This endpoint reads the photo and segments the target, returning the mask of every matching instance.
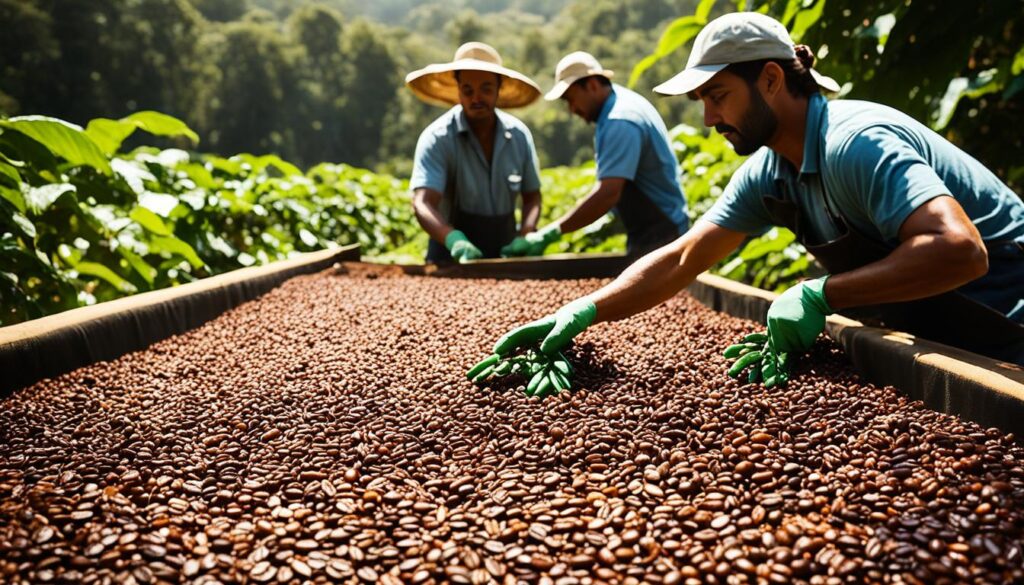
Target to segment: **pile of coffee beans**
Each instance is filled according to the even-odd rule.
[[[629,320],[592,326],[566,352],[575,369],[574,390],[541,399],[524,396],[522,375],[479,387],[465,379],[466,369],[487,355],[498,336],[601,285],[602,281],[494,281],[396,276],[350,270],[299,277],[201,327],[111,362],[98,363],[21,390],[0,402],[0,581],[8,583],[536,583],[557,585],[611,583],[1020,583],[1024,578],[1024,452],[1011,436],[948,416],[858,379],[838,348],[823,338],[809,355],[796,357],[788,387],[772,390],[728,378],[724,348],[759,326],[711,311],[685,295]]]

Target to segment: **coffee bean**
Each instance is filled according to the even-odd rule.
[[[176,580],[454,583],[705,582],[829,582],[1021,582],[1024,454],[1012,437],[925,409],[888,389],[866,384],[851,370],[838,346],[822,339],[796,361],[788,387],[769,389],[728,379],[720,351],[756,326],[709,310],[683,294],[631,319],[592,326],[564,350],[575,371],[572,390],[543,400],[522,396],[523,376],[494,377],[479,387],[463,376],[501,334],[600,286],[600,281],[506,281],[340,275],[330,272],[299,277],[195,330],[109,362],[100,362],[10,395],[0,409],[0,486],[8,529],[0,532],[0,579],[30,582],[172,582]]]

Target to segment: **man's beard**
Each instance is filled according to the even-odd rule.
[[[740,121],[739,128],[735,128],[724,124],[716,125],[716,130],[721,133],[726,132],[733,132],[732,143],[737,154],[748,155],[756,151],[767,143],[777,130],[778,119],[761,95],[757,87],[751,87],[751,105]]]

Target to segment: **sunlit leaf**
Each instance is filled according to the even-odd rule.
[[[35,215],[41,215],[55,202],[61,197],[68,193],[74,193],[78,190],[74,185],[67,183],[59,183],[29,188],[25,194],[25,201],[28,211]]]
[[[130,212],[129,217],[141,225],[150,232],[162,236],[168,236],[172,233],[166,226],[161,218],[145,207],[137,206]]]
[[[66,160],[73,165],[88,165],[107,175],[112,175],[112,170],[103,151],[85,133],[80,127],[58,119],[44,116],[22,116],[0,121],[0,127],[9,128],[27,136],[43,145],[56,155]]]
[[[131,294],[137,291],[136,287],[130,282],[120,276],[107,267],[98,263],[86,261],[78,263],[74,269],[81,275],[95,276],[107,282],[123,293]]]
[[[98,118],[90,121],[85,130],[86,135],[108,156],[117,152],[124,140],[128,138],[136,129],[135,125],[121,121],[104,118]]]
[[[182,121],[169,115],[153,111],[141,111],[121,119],[121,121],[132,124],[139,128],[157,136],[174,137],[186,137],[196,146],[199,142],[199,136]]]
[[[197,269],[204,267],[205,263],[190,245],[177,237],[171,236],[156,236],[150,240],[150,250],[157,253],[164,252],[181,256],[191,265]]]

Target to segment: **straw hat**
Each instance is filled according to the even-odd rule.
[[[525,75],[502,66],[502,60],[495,48],[480,42],[468,42],[458,48],[452,62],[433,64],[408,74],[404,82],[418,98],[435,105],[453,105],[459,103],[458,87],[453,72],[457,71],[472,70],[495,73],[503,77],[497,102],[497,108],[512,108],[525,106],[535,101],[542,94],[539,86]]]
[[[576,51],[562,58],[556,66],[555,83],[552,89],[545,95],[545,99],[551,101],[560,99],[565,92],[573,83],[582,78],[597,75],[610,79],[615,75],[611,70],[604,69],[593,55],[582,51]]]

